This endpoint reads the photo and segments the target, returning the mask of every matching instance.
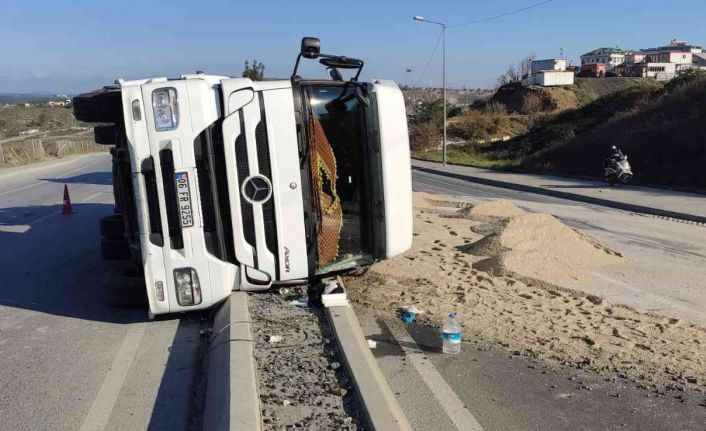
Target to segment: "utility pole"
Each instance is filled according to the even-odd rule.
[[[442,58],[443,56],[442,65],[442,76],[443,98],[443,166],[447,166],[447,105],[446,82],[446,49],[445,38],[446,24],[444,23],[427,20],[422,16],[416,15],[413,19],[417,21],[425,22],[440,25],[442,28]],[[431,87],[431,72],[430,74],[430,89]]]

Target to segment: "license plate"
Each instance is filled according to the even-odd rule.
[[[181,228],[190,227],[194,226],[193,214],[191,200],[188,175],[186,172],[177,172],[175,174],[177,193],[177,198],[179,210]]]

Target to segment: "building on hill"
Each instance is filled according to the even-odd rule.
[[[662,81],[671,79],[684,71],[697,67],[701,68],[704,60],[702,47],[674,39],[667,45],[655,48],[642,49],[638,51],[627,51],[616,48],[599,48],[581,56],[581,76],[626,76],[651,78]]]
[[[702,70],[706,70],[706,53],[694,53],[693,56],[693,63],[694,67]]]
[[[635,74],[634,76],[650,78],[654,78],[658,81],[664,81],[669,80],[675,77],[677,73],[677,64],[665,62],[643,62],[635,65]]]
[[[567,70],[566,60],[562,59],[549,59],[545,60],[536,60],[531,63],[531,73],[522,80],[522,86],[536,85],[545,86],[561,86],[574,84],[574,74],[573,70]]]
[[[615,67],[625,62],[626,56],[633,51],[625,50],[618,48],[599,48],[582,55],[581,58],[581,65],[594,64],[604,64],[605,66],[606,72],[610,71]]]
[[[689,52],[693,54],[698,53],[703,53],[703,47],[695,45],[689,44],[688,42],[675,39],[672,39],[668,45],[660,47],[655,48],[651,48],[640,50],[646,52],[661,52],[670,51],[685,52]]]
[[[549,59],[547,60],[536,60],[532,61],[531,68],[531,73],[534,74],[543,71],[551,70],[562,71],[566,70],[566,59]]]
[[[602,63],[589,63],[581,65],[579,73],[579,77],[600,77],[605,76],[606,70],[606,64]]]

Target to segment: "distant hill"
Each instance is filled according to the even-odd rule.
[[[41,103],[45,103],[52,100],[59,100],[60,98],[55,95],[51,94],[14,94],[0,93],[0,105],[11,104],[29,103],[36,104]]]

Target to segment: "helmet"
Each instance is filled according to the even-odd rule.
[[[613,146],[611,146],[612,151],[613,150],[617,150],[617,148],[614,144]]]

